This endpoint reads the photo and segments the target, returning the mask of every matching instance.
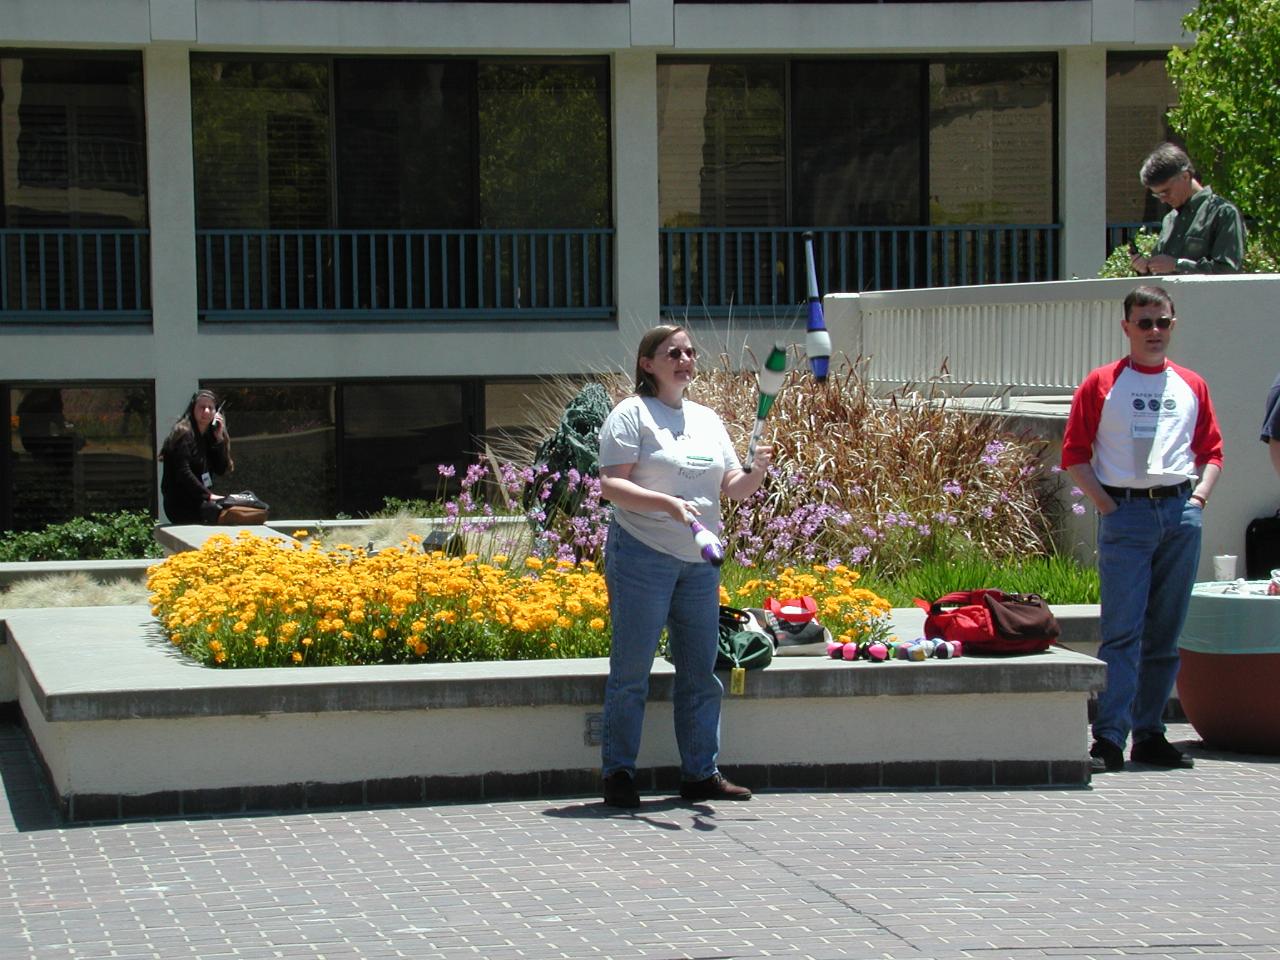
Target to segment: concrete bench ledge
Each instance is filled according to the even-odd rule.
[[[608,660],[586,660],[247,670],[210,670],[187,661],[167,643],[145,606],[3,611],[19,708],[66,817],[85,820],[334,806],[593,794],[598,784],[600,717]],[[1088,782],[1086,725],[1089,694],[1103,686],[1105,666],[1085,654],[1058,647],[1036,656],[879,664],[779,657],[767,669],[748,673],[746,694],[724,699],[722,768],[760,789],[938,786],[1081,785]],[[654,671],[640,763],[644,789],[675,788],[679,768],[671,728],[672,668],[660,661]],[[900,635],[916,635],[920,611],[894,611]]]
[[[166,555],[200,549],[207,540],[219,534],[234,538],[245,531],[262,538],[279,537],[293,539],[268,525],[201,525],[197,524],[183,525],[157,525],[153,532],[153,537],[165,551]]]
[[[170,648],[145,606],[109,608],[71,608],[6,612],[4,622],[34,703],[48,722],[178,718],[182,719],[312,713],[586,705],[601,705],[608,671],[607,658],[441,664],[219,670],[196,665]],[[963,657],[953,661],[850,663],[819,657],[777,657],[767,669],[749,672],[744,700],[810,698],[1061,692],[1089,692],[1098,688],[1100,663],[1089,657],[1059,647],[1038,655],[1005,658]],[[651,679],[651,699],[670,701],[675,673],[670,663],[657,661]],[[65,655],[74,646],[76,657]]]

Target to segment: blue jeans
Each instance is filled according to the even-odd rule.
[[[1201,508],[1188,500],[1175,498],[1119,500],[1117,510],[1099,519],[1098,547],[1101,597],[1099,658],[1107,664],[1106,689],[1100,694],[1093,735],[1123,746],[1132,731],[1135,742],[1165,732],[1162,715],[1177,675],[1179,660],[1177,644],[1185,620],[1200,555],[1202,524]]]
[[[603,717],[602,762],[604,776],[622,770],[634,775],[639,750],[650,674],[664,624],[668,631],[668,646],[675,668],[674,723],[683,780],[702,780],[717,772],[720,711],[723,687],[714,672],[718,641],[719,570],[707,563],[689,563],[646,546],[614,522],[610,525],[606,547],[605,570],[613,632]]]

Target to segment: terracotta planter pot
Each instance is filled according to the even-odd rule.
[[[1184,713],[1206,745],[1214,748],[1249,753],[1280,754],[1280,699],[1275,692],[1280,689],[1280,653],[1206,653],[1185,649],[1181,649],[1181,665],[1177,683],[1178,694]]]

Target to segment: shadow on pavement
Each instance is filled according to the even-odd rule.
[[[0,720],[0,780],[3,784],[3,791],[8,803],[7,812],[0,808],[0,822],[7,816],[15,830],[22,832],[57,828],[63,825],[26,735],[20,724],[10,719]]]

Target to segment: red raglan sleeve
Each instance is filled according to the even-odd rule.
[[[1196,465],[1200,467],[1211,464],[1221,467],[1223,461],[1222,438],[1207,384],[1198,374],[1180,367],[1179,372],[1187,382],[1197,399],[1197,417],[1191,442],[1191,446]]]
[[[1065,469],[1078,464],[1091,462],[1093,454],[1093,442],[1096,435],[1105,395],[1102,385],[1101,370],[1093,370],[1077,388],[1073,398],[1063,438],[1061,466]]]

